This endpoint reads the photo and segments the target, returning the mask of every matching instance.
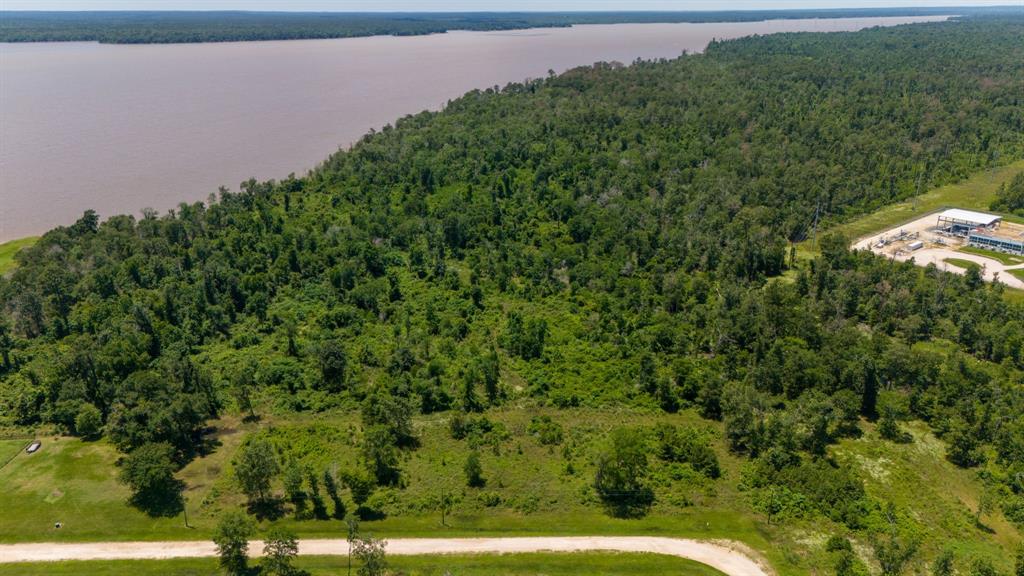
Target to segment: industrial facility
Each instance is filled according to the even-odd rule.
[[[996,228],[1002,220],[1002,216],[960,209],[948,209],[938,214],[937,229],[956,236],[966,237],[974,230],[985,229],[990,230]]]

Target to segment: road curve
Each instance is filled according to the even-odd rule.
[[[771,570],[755,559],[739,544],[727,541],[705,541],[660,537],[522,537],[498,538],[395,539],[386,541],[388,555],[482,554],[601,551],[655,553],[693,560],[710,566],[730,576],[770,576]],[[33,543],[0,545],[0,563],[119,559],[127,560],[210,557],[216,556],[216,549],[210,541],[167,541],[160,542],[44,543]],[[299,550],[302,555],[347,555],[348,543],[343,539],[311,539],[300,541]],[[250,551],[258,556],[264,546],[260,540],[250,543]]]

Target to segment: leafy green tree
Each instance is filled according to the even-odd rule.
[[[874,554],[884,576],[898,576],[903,573],[906,566],[918,550],[919,544],[918,540],[908,540],[891,536],[887,539],[874,539],[873,544]]]
[[[467,486],[472,487],[482,487],[486,484],[486,480],[483,476],[483,471],[478,451],[473,450],[468,456],[464,466],[464,470]]]
[[[13,348],[13,339],[11,335],[11,329],[5,315],[0,312],[0,374],[10,371],[14,367],[11,358],[11,352]]]
[[[612,514],[621,517],[643,515],[654,499],[653,492],[645,483],[648,472],[647,441],[640,429],[618,428],[612,431],[608,443],[598,456],[594,484],[595,489]]]
[[[979,495],[978,503],[976,508],[975,519],[976,524],[980,525],[981,523],[982,516],[991,513],[995,508],[997,501],[996,495],[994,493],[989,487],[984,487]]]
[[[721,471],[717,456],[707,436],[692,428],[682,428],[666,424],[659,424],[654,429],[654,433],[658,446],[657,455],[663,460],[671,462],[689,463],[695,470],[712,479],[719,477]]]
[[[517,311],[513,311],[508,316],[505,338],[506,342],[506,348],[512,353],[526,360],[541,358],[548,333],[547,321],[543,319],[532,319],[524,320],[521,314]]]
[[[162,371],[145,370],[132,373],[121,384],[113,400],[107,423],[107,434],[120,451],[129,452],[145,443],[164,442],[171,444],[178,452],[185,455],[195,454],[206,418],[212,417],[216,410],[212,385],[208,375],[186,359]]]
[[[819,242],[820,249],[824,260],[833,268],[844,268],[848,262],[850,241],[841,232],[831,232],[822,236]]]
[[[356,573],[360,576],[383,576],[387,573],[388,565],[386,557],[386,541],[377,539],[367,536],[359,536],[354,540],[352,553],[359,562],[359,566]]]
[[[394,436],[391,431],[382,426],[373,426],[365,430],[361,451],[363,459],[368,470],[379,485],[394,485],[398,484],[401,474],[399,466],[399,454]]]
[[[132,493],[131,503],[152,515],[164,516],[177,514],[182,508],[183,502],[181,495],[183,483],[175,478],[174,474],[177,468],[174,458],[174,448],[165,443],[143,444],[131,452],[124,458],[119,476],[120,480],[129,486]]]
[[[973,432],[963,423],[957,420],[951,428],[946,438],[947,444],[947,458],[958,466],[966,468],[976,466],[982,462],[984,457],[978,445],[978,441]]]
[[[878,433],[882,438],[893,442],[902,443],[907,443],[912,441],[912,437],[901,429],[897,420],[897,412],[892,408],[888,406],[884,406],[881,411],[882,413],[878,423]]]
[[[398,445],[405,448],[411,448],[418,445],[418,440],[413,427],[412,419],[414,408],[411,401],[407,398],[377,391],[368,395],[361,405],[362,423],[368,428],[374,426],[384,426],[394,438]]]
[[[765,447],[768,406],[767,398],[748,384],[733,382],[725,386],[722,395],[722,410],[727,439],[731,449],[740,452],[746,452],[756,457]]]
[[[990,208],[995,211],[1013,212],[1019,214],[1024,212],[1024,174],[1018,172],[1009,183],[1002,183],[996,191],[995,198],[991,203]]]
[[[217,548],[220,566],[231,576],[244,576],[248,571],[248,542],[254,532],[254,526],[247,516],[241,512],[232,510],[225,513],[218,523],[213,536],[213,541]]]
[[[442,490],[438,503],[441,514],[441,522],[442,526],[446,526],[446,519],[448,515],[450,515],[454,505],[454,498],[452,494],[446,490]]]
[[[637,379],[637,385],[638,389],[651,396],[656,395],[658,386],[655,361],[653,355],[649,353],[646,353],[641,356],[639,369]]]
[[[758,499],[757,504],[757,508],[761,509],[765,514],[767,524],[771,525],[773,518],[775,518],[784,511],[786,502],[792,495],[790,491],[784,487],[773,484],[767,487],[762,493]]]
[[[251,439],[244,445],[234,463],[234,472],[241,488],[252,503],[256,504],[265,503],[271,496],[271,483],[273,479],[279,472],[279,465],[273,448],[269,442],[260,436]]]
[[[97,407],[88,403],[83,403],[81,406],[75,419],[75,430],[77,434],[86,439],[92,439],[98,437],[101,433],[103,424],[102,419],[102,415]]]
[[[478,383],[482,377],[477,367],[474,365],[468,368],[463,374],[462,381],[462,410],[469,413],[483,411],[483,405],[479,399],[476,391]]]
[[[552,446],[562,444],[564,437],[564,430],[561,424],[555,421],[548,415],[537,416],[532,418],[527,430],[531,435],[536,436],[539,443],[543,446]]]
[[[329,470],[325,470],[323,475],[325,488],[329,497],[333,504],[333,517],[340,520],[346,516],[346,510],[345,505],[340,496],[338,484],[334,476]]]
[[[286,497],[293,505],[296,518],[301,518],[305,512],[306,503],[308,496],[303,488],[304,477],[302,467],[296,461],[292,460],[285,466],[283,476],[283,484]]]
[[[321,343],[317,350],[317,356],[321,377],[321,382],[324,389],[333,392],[341,391],[344,387],[348,365],[348,358],[343,344],[334,338]]]
[[[348,471],[343,476],[345,486],[349,488],[352,498],[358,509],[362,509],[375,489],[374,479],[360,471]]]
[[[261,562],[262,573],[277,576],[292,576],[298,572],[293,564],[298,554],[298,543],[295,533],[284,527],[273,527],[267,535],[263,550],[263,558]]]
[[[500,364],[498,354],[496,349],[492,348],[489,352],[482,357],[480,361],[480,370],[483,377],[485,393],[488,402],[491,406],[495,406],[499,404],[502,397],[502,393],[500,385]]]
[[[327,509],[323,498],[320,491],[320,484],[317,475],[310,470],[307,477],[310,499],[312,503],[312,510],[313,516],[317,519],[323,520],[328,518]]]
[[[245,366],[236,373],[231,381],[231,393],[235,400],[237,406],[240,411],[247,414],[246,419],[250,421],[254,421],[258,419],[253,405],[252,396],[254,392],[255,384],[255,366],[250,364]]]

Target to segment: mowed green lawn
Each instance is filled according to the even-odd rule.
[[[4,515],[0,527],[0,541],[7,542],[30,540],[43,541],[94,540],[168,537],[187,538],[190,531],[184,528],[180,519],[154,519],[124,504],[129,493],[116,479],[116,450],[105,442],[90,443],[70,438],[41,437],[42,447],[38,452],[30,455],[21,450],[0,472],[0,509]],[[56,521],[65,524],[60,530],[53,527]]]
[[[591,576],[721,576],[721,572],[695,562],[668,556],[649,554],[589,553],[562,554],[540,553],[536,554],[415,556],[405,557],[390,557],[389,562],[391,569],[407,576],[441,576],[449,573],[453,576],[577,576],[584,574]],[[205,576],[219,573],[216,559],[178,559],[143,561],[97,561],[21,564],[0,564],[0,576],[103,576],[117,574],[131,574],[135,576]],[[347,566],[345,557],[314,557],[297,558],[296,566],[307,571],[313,576],[346,574]]]
[[[975,262],[963,259],[955,258],[947,258],[943,260],[943,261],[949,264],[960,268],[966,270],[973,268],[982,268],[979,264]]]
[[[15,266],[14,256],[16,252],[25,247],[30,246],[38,240],[38,237],[30,237],[0,243],[0,276]]]
[[[4,439],[0,441],[0,466],[3,466],[10,461],[28,446],[31,441],[27,439]]]

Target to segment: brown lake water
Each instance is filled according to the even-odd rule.
[[[131,46],[84,43],[0,44],[0,242],[42,232],[57,225],[71,223],[90,207],[105,216],[151,208],[164,211],[183,201],[204,200],[221,185],[234,189],[247,178],[282,178],[293,172],[301,174],[366,133],[407,114],[437,108],[471,89],[499,85],[595,62],[671,57],[704,49],[710,40],[787,31],[851,31],[873,26],[942,20],[946,17],[783,20],[750,23],[599,25],[503,32],[462,32],[416,37],[375,37],[354,39]]]

